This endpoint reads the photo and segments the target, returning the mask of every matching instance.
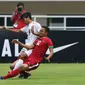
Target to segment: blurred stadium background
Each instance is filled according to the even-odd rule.
[[[85,32],[85,2],[83,1],[64,1],[40,1],[42,0],[37,1],[33,1],[27,0],[29,1],[23,1],[24,5],[25,5],[25,9],[32,13],[33,20],[38,22],[42,25],[48,26],[51,30],[49,37],[53,40],[54,45],[54,49],[55,48],[67,45],[74,44],[71,46],[70,46],[59,51],[60,52],[55,52],[53,59],[52,58],[51,62],[58,63],[67,63],[81,62],[85,62],[85,38],[84,40]],[[1,39],[0,46],[0,62],[5,62],[3,63],[10,62],[11,62],[17,58],[18,54],[19,53],[21,48],[19,46],[13,45],[12,46],[11,41],[13,38],[21,40],[24,44],[25,43],[26,35],[19,34],[10,32],[3,30],[1,30],[0,33],[0,41]],[[5,0],[7,1],[1,1],[0,4],[0,26],[5,26],[9,28],[9,29],[12,28],[12,22],[10,20],[11,15],[16,6],[16,4],[20,1],[13,0],[15,1],[9,1]],[[24,37],[22,39],[21,36],[23,36]],[[78,43],[76,44],[73,43]]]
[[[38,21],[42,25],[48,26],[51,30],[49,36],[53,41],[54,45],[54,49],[55,47],[57,51],[54,54],[53,58],[51,59],[51,63],[45,63],[45,61],[42,62],[45,64],[41,64],[41,65],[37,70],[32,72],[32,76],[29,78],[25,80],[17,78],[17,77],[3,81],[0,81],[0,85],[42,85],[85,85],[85,37],[85,2],[82,0],[79,1],[75,0],[76,1],[66,0],[68,1],[63,0],[53,1],[55,0],[50,1],[40,0],[38,1],[34,0],[22,0],[25,6],[25,10],[26,9],[34,15],[32,16],[34,21]],[[7,64],[15,61],[20,51],[21,47],[20,46],[11,44],[11,40],[14,39],[18,39],[22,42],[25,43],[26,39],[26,35],[24,35],[20,33],[19,34],[4,30],[0,30],[0,76],[6,74],[9,69],[8,67],[11,65]],[[20,0],[19,1],[15,0],[9,0],[11,1],[5,0],[2,1],[0,0],[0,26],[6,26],[10,29],[11,28],[13,24],[12,23],[10,20],[11,15],[16,5]]]

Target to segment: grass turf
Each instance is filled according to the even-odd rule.
[[[32,72],[32,76],[30,78],[26,79],[20,79],[17,77],[12,78],[5,80],[0,80],[0,85],[85,85],[85,64],[80,64],[76,63],[78,64],[41,64],[39,68],[37,70],[33,71]],[[0,75],[5,75],[9,69],[9,64],[0,64]]]

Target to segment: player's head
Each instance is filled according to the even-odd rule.
[[[40,31],[40,37],[44,37],[49,35],[48,34],[50,30],[47,26],[42,26],[42,29]]]
[[[27,25],[28,24],[29,24],[32,19],[31,13],[29,12],[25,12],[25,13],[21,15],[21,17]]]
[[[47,26],[43,26],[41,27],[45,29],[45,32],[49,33],[50,31],[50,30]]]

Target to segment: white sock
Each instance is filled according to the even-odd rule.
[[[23,60],[21,59],[19,59],[16,63],[14,69],[13,70],[17,69],[23,64]]]

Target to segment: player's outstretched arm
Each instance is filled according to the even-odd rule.
[[[10,28],[7,28],[3,26],[2,29],[3,29],[14,32],[20,32],[22,30]]]
[[[15,39],[13,39],[12,42],[13,43],[19,44],[21,46],[29,50],[29,49],[33,49],[34,48],[34,44],[30,45],[28,45],[24,44],[19,41],[18,41]]]

